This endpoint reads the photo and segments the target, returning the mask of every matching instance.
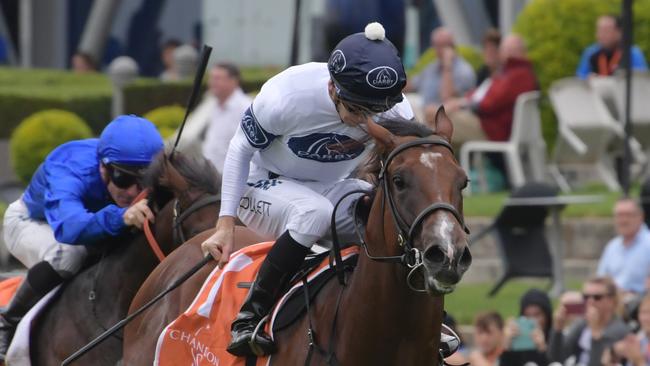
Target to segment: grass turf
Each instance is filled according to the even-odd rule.
[[[457,320],[458,324],[467,325],[472,324],[475,316],[482,312],[492,310],[498,311],[504,318],[513,317],[518,315],[519,307],[519,300],[524,293],[531,288],[535,287],[545,291],[549,289],[551,285],[550,280],[524,279],[508,281],[494,297],[486,297],[494,283],[465,283],[461,282],[453,293],[445,296],[445,310]],[[577,280],[569,280],[566,284],[568,289],[579,289],[582,283]]]
[[[611,217],[614,203],[622,196],[622,192],[609,192],[605,187],[598,185],[593,185],[582,188],[570,193],[570,195],[597,195],[602,196],[603,200],[597,203],[569,205],[561,214],[565,217]],[[475,194],[464,198],[464,216],[469,217],[475,216],[486,217],[494,217],[498,214],[509,195],[507,192],[496,192],[498,193],[479,194]],[[631,188],[630,196],[634,198],[639,196],[640,189],[637,184]]]

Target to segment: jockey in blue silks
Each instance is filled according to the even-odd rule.
[[[141,228],[145,220],[153,220],[153,214],[148,207],[146,200],[130,205],[141,189],[138,178],[157,153],[163,149],[163,140],[154,125],[148,120],[132,115],[118,117],[107,125],[99,138],[72,141],[59,146],[50,153],[34,174],[23,196],[9,206],[4,217],[4,238],[9,251],[29,269],[26,277],[5,311],[0,314],[0,361],[4,359],[16,326],[26,312],[48,292],[80,270],[87,255],[87,245],[91,245],[102,239],[118,235],[131,226]]]

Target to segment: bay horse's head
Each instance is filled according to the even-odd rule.
[[[367,227],[367,237],[376,236],[379,227],[383,227],[383,241],[387,247],[383,251],[391,254],[393,258],[401,256],[401,260],[408,268],[408,283],[411,288],[436,296],[451,293],[471,263],[472,258],[468,247],[467,232],[463,217],[463,197],[461,191],[468,183],[467,175],[455,159],[450,143],[453,130],[452,124],[442,107],[435,116],[435,132],[420,123],[408,121],[384,121],[379,124],[369,121],[367,125],[369,135],[376,141],[377,156],[380,166],[375,170],[379,186]],[[380,215],[374,210],[382,210]]]
[[[211,162],[202,156],[185,154],[177,151],[171,157],[169,149],[158,154],[145,173],[144,186],[150,190],[149,199],[154,212],[161,212],[166,207],[171,206],[172,216],[173,240],[177,245],[201,232],[214,227],[218,217],[220,198],[221,177]]]

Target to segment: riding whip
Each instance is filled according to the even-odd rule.
[[[129,315],[101,334],[86,345],[64,360],[61,364],[61,366],[65,366],[70,364],[82,356],[116,332],[121,329],[137,316],[146,310],[162,298],[167,294],[172,291],[183,283],[208,263],[212,262],[213,258],[209,255],[204,258],[188,271],[180,277],[165,290],[131,314]]]
[[[179,129],[174,145],[170,154],[170,160],[172,160],[177,147],[189,114],[196,103],[197,96],[198,96],[203,78],[212,49],[210,46],[204,44],[201,51],[200,60],[194,80],[193,87],[186,106],[184,117]]]

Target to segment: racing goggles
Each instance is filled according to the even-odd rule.
[[[134,184],[141,188],[140,180],[141,175],[138,169],[128,168],[114,164],[107,165],[110,181],[117,187],[121,189],[127,189],[133,186]]]

